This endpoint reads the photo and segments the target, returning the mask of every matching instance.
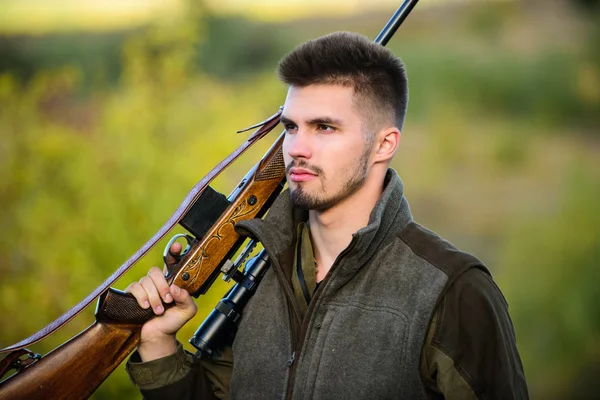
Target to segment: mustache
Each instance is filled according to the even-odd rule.
[[[292,167],[293,168],[303,168],[308,170],[317,175],[324,175],[324,173],[323,169],[315,165],[311,165],[307,163],[307,162],[303,160],[298,160],[300,161],[293,161],[289,163],[286,167],[286,174],[288,174]]]

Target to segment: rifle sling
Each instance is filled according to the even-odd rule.
[[[98,287],[84,299],[61,316],[33,335],[17,343],[0,350],[0,354],[22,349],[45,338],[60,328],[72,319],[88,306],[112,285],[151,249],[179,222],[209,184],[227,167],[257,141],[262,138],[279,124],[282,108],[279,111],[256,126],[261,126],[245,142],[217,165],[200,181],[192,188],[183,201],[165,224],[135,253]]]

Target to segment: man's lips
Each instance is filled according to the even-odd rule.
[[[303,182],[315,179],[317,176],[316,174],[306,169],[302,168],[298,168],[294,167],[289,170],[289,179],[294,182]]]

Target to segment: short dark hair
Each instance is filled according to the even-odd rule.
[[[359,34],[350,32],[336,32],[304,43],[290,52],[280,61],[277,70],[280,80],[291,86],[304,87],[314,84],[336,84],[353,88],[355,93],[355,103],[371,127],[377,129],[386,122],[391,121],[402,130],[408,103],[408,83],[404,63],[389,50]]]

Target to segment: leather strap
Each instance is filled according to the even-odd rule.
[[[57,319],[33,335],[17,343],[0,350],[0,354],[22,349],[45,338],[63,326],[77,315],[113,284],[151,249],[179,222],[204,190],[212,181],[216,177],[236,159],[258,140],[262,138],[279,124],[282,108],[278,112],[255,126],[261,126],[245,142],[217,165],[200,181],[192,188],[183,201],[165,224],[138,250],[109,277],[98,287],[84,299]],[[26,353],[20,353],[17,358]]]
[[[34,363],[38,360],[42,358],[42,356],[27,349],[19,349],[10,353],[10,354],[0,361],[0,378],[2,377],[11,370],[14,369],[19,372],[28,366]],[[20,359],[24,355],[28,355],[28,358],[24,359]]]

